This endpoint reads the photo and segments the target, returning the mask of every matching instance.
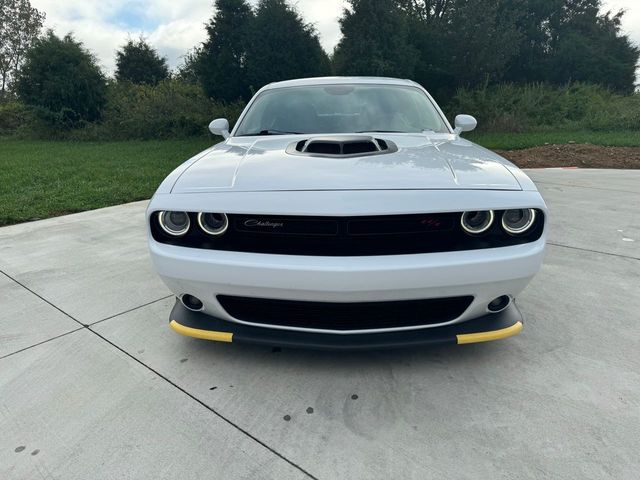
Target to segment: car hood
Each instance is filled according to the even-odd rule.
[[[391,153],[340,158],[288,154],[286,150],[287,146],[304,138],[299,136],[280,136],[255,139],[233,138],[210,149],[184,170],[173,186],[172,193],[198,193],[220,191],[258,192],[264,191],[360,190],[486,189],[493,190],[521,190],[521,186],[507,167],[510,163],[492,152],[456,136],[447,134],[424,135],[418,134],[384,135],[380,134],[375,136],[396,143],[398,150]]]

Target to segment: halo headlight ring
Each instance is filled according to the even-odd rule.
[[[530,216],[526,223],[519,227],[515,228],[508,225],[505,219],[507,214],[511,210],[506,210],[502,215],[501,225],[504,231],[511,235],[520,235],[525,233],[534,225],[536,218],[536,210],[531,208],[527,209],[513,209],[518,210],[528,211]]]
[[[467,234],[474,235],[479,235],[485,232],[490,229],[493,224],[495,216],[493,210],[489,210],[485,211],[481,211],[488,214],[487,220],[482,223],[479,227],[473,227],[469,225],[467,219],[469,214],[476,213],[480,213],[471,211],[463,212],[460,222],[462,228]]]
[[[188,213],[184,212],[168,211],[158,211],[158,222],[163,231],[167,234],[173,237],[179,237],[185,235],[188,231],[190,227],[190,219]],[[175,221],[170,218],[167,218],[167,216],[175,213],[182,214],[185,216],[184,220],[186,220],[183,225],[184,226],[179,226]]]
[[[228,228],[229,223],[227,215],[223,213],[199,212],[197,216],[197,221],[200,229],[204,232],[209,235],[214,236],[218,236],[224,234]],[[217,228],[213,228],[209,225],[208,225],[206,220],[205,215],[219,215],[221,218],[221,226]]]

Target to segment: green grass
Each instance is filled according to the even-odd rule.
[[[464,137],[489,149],[502,150],[511,150],[528,148],[547,144],[564,144],[572,142],[579,143],[589,143],[594,145],[636,147],[640,145],[640,131],[595,132],[591,131],[563,132],[530,133],[493,133],[473,132],[464,136]]]
[[[194,154],[208,147],[212,142],[206,139],[151,141],[103,142],[84,142],[78,143],[43,141],[4,140],[0,141],[0,226],[150,198],[164,177],[177,166]]]
[[[69,142],[12,140],[0,139],[0,225],[5,225],[70,213],[94,209],[149,198],[166,175],[186,159],[209,146],[213,140],[197,138],[186,140],[88,142]],[[601,133],[586,132],[534,133],[514,133],[502,134],[474,132],[466,137],[490,149],[518,149],[550,143],[567,143],[571,141],[616,146],[640,146],[640,132],[623,132]]]

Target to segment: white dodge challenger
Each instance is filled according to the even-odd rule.
[[[392,347],[446,343],[473,343],[504,338],[521,332],[523,318],[513,301],[541,267],[545,246],[546,206],[532,181],[509,161],[460,137],[460,133],[474,129],[477,121],[468,115],[458,115],[453,129],[435,102],[423,87],[409,80],[337,77],[294,80],[271,84],[261,89],[249,102],[231,133],[226,119],[213,120],[209,128],[225,140],[183,163],[164,180],[149,204],[147,215],[150,254],[156,270],[177,299],[169,318],[171,328],[182,334],[203,339],[293,347],[347,349]]]

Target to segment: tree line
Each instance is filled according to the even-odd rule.
[[[270,81],[304,76],[325,74],[391,76],[413,79],[444,97],[459,88],[504,82],[541,82],[557,85],[578,82],[598,84],[619,93],[634,92],[639,50],[621,31],[622,12],[601,14],[602,0],[350,0],[339,21],[343,38],[329,57],[320,47],[317,33],[283,0],[262,0],[254,12],[246,0],[217,0],[217,12],[207,26],[208,39],[191,59],[194,72],[209,95],[226,100],[247,99],[255,89]]]
[[[44,14],[31,6],[28,0],[0,0],[0,54],[1,96],[15,95],[48,122],[70,128],[99,120],[108,101],[108,85],[155,85],[168,79],[200,88],[209,99],[226,104],[248,100],[257,89],[270,82],[293,78],[329,75],[361,75],[390,76],[414,79],[440,98],[449,98],[457,89],[500,84],[537,82],[561,86],[576,82],[596,84],[623,95],[634,92],[639,50],[620,29],[624,11],[603,13],[601,0],[349,0],[339,19],[342,38],[331,54],[324,52],[316,28],[305,21],[298,10],[286,0],[259,0],[254,8],[245,0],[215,0],[214,14],[206,25],[206,40],[185,55],[184,62],[175,72],[171,72],[165,59],[143,38],[131,39],[116,52],[115,80],[110,80],[100,69],[94,56],[70,34],[60,37],[51,31],[42,33]]]

